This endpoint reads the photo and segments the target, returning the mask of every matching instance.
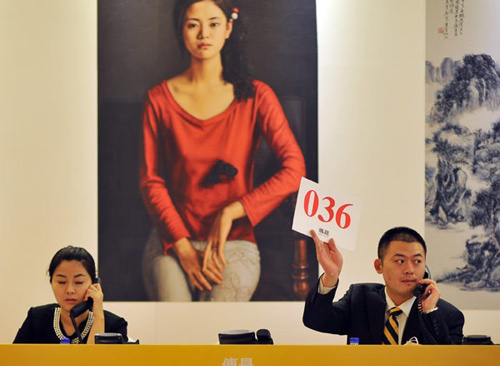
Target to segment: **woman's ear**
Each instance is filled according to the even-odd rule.
[[[227,22],[227,26],[225,39],[227,39],[229,38],[231,33],[232,33],[233,27],[233,20],[232,18]]]
[[[377,258],[374,262],[374,266],[377,273],[381,274],[382,272],[382,263],[381,259]]]

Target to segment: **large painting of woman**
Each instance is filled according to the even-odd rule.
[[[135,127],[138,151],[136,159],[139,166],[138,186],[150,219],[149,231],[143,213],[141,229],[142,243],[137,240],[134,252],[136,274],[141,277],[146,299],[158,301],[232,301],[266,300],[265,295],[259,295],[257,288],[266,286],[262,274],[270,257],[260,251],[273,236],[266,236],[266,229],[254,231],[254,227],[266,220],[277,227],[275,236],[285,229],[289,235],[281,235],[284,242],[288,241],[289,253],[282,253],[285,260],[292,254],[294,236],[273,214],[286,198],[297,191],[301,177],[307,174],[303,151],[296,138],[277,95],[267,82],[258,79],[249,65],[252,57],[247,56],[248,28],[252,28],[251,11],[230,0],[177,0],[171,4],[171,35],[179,46],[184,62],[148,89],[142,103],[142,127]],[[118,275],[111,266],[117,250],[112,250],[117,235],[110,233],[117,220],[107,203],[110,199],[106,185],[100,183],[100,198],[99,254],[100,266],[113,277]],[[114,109],[108,101],[100,102],[100,175],[110,176],[107,169],[101,169],[101,163],[109,146],[101,143],[101,124],[116,118],[109,115]],[[264,174],[260,173],[259,151],[262,141],[273,157],[275,165]],[[290,259],[286,277],[291,278],[292,267]],[[294,101],[285,100],[294,110]],[[290,216],[292,204],[288,203],[287,209]],[[119,295],[112,299],[127,300]],[[124,206],[123,215],[129,216]],[[307,114],[305,107],[300,114]],[[137,262],[141,262],[139,272]]]

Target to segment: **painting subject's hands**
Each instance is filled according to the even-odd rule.
[[[208,273],[222,273],[227,264],[224,252],[226,241],[232,226],[233,221],[237,219],[245,216],[245,211],[243,206],[240,201],[236,201],[227,206],[217,214],[214,221],[207,240],[207,244],[204,255],[203,262],[203,271],[208,277]]]
[[[322,242],[317,235],[314,230],[311,230],[312,237],[315,243],[317,256],[318,261],[325,272],[321,279],[324,287],[334,287],[337,283],[343,264],[343,259],[342,255],[335,244],[333,238],[326,242]]]
[[[192,245],[187,238],[182,238],[175,242],[173,248],[177,256],[184,271],[185,271],[193,285],[201,291],[207,290],[211,290],[212,287],[201,271],[201,261],[202,253],[196,250]]]

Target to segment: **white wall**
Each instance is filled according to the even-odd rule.
[[[96,0],[0,0],[0,294],[0,343],[11,342],[29,307],[54,301],[45,272],[54,252],[63,245],[72,244],[84,246],[97,255],[97,109]],[[424,231],[424,102],[425,6],[423,0],[318,0],[319,62],[319,155],[320,183],[364,198],[364,210],[356,252],[344,252],[345,261],[340,293],[352,282],[381,281],[372,268],[376,244],[383,230],[395,225],[409,225]],[[218,330],[240,328],[269,328],[279,344],[316,344],[345,343],[344,338],[316,333],[301,325],[302,303],[281,303],[230,303],[226,304],[170,303],[107,303],[106,308],[123,316],[129,321],[131,335],[146,343],[215,343]],[[500,333],[489,320],[499,312],[466,311],[466,333],[487,333],[499,341]]]

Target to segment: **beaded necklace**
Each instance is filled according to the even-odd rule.
[[[53,326],[56,336],[61,340],[66,337],[63,334],[60,328],[61,308],[57,306],[54,310],[54,315]],[[92,327],[94,318],[93,316],[93,312],[89,310],[89,314],[86,323],[85,327],[81,334],[81,338],[83,339],[87,336],[90,331]],[[79,344],[79,338],[77,337],[71,340],[71,344]]]

